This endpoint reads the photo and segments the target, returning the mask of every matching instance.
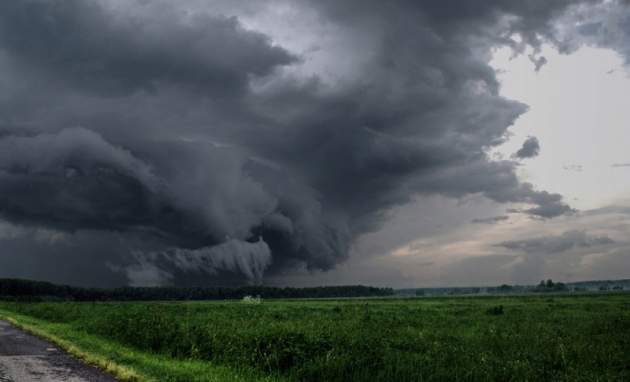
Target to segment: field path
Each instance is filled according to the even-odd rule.
[[[21,331],[5,321],[0,321],[0,382],[29,382],[34,381],[57,382],[117,382],[114,378],[93,367],[82,363],[54,345],[39,338]]]

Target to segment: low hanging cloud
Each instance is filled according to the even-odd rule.
[[[163,284],[171,282],[173,278],[173,271],[186,273],[191,272],[201,272],[213,277],[219,273],[227,271],[243,275],[252,282],[257,283],[261,282],[265,271],[271,261],[271,252],[269,246],[260,237],[257,242],[252,243],[244,242],[232,239],[212,247],[205,247],[192,250],[177,248],[160,252],[135,252],[136,264],[126,267],[124,271],[132,283],[137,285],[156,284]]]
[[[527,138],[524,142],[522,146],[514,155],[517,158],[521,159],[532,158],[538,156],[540,151],[540,147],[539,142],[537,138],[532,136]]]
[[[529,54],[528,57],[535,67],[535,71],[538,72],[542,69],[542,67],[548,63],[548,60],[543,56],[535,57],[537,56],[533,54]]]
[[[263,277],[294,269],[329,270],[345,260],[356,237],[380,228],[390,210],[419,196],[439,195],[457,199],[477,194],[495,202],[528,205],[519,211],[532,217],[551,218],[575,212],[561,197],[518,180],[515,160],[492,161],[487,151],[505,141],[508,129],[527,109],[526,105],[500,96],[496,73],[488,63],[494,47],[511,46],[517,53],[529,45],[538,50],[543,42],[562,44],[555,23],[580,5],[572,1],[487,2],[452,6],[442,2],[319,1],[275,2],[268,6],[290,5],[297,15],[317,14],[310,34],[317,41],[321,29],[336,31],[315,50],[295,50],[243,21],[265,7],[237,1],[227,7],[205,8],[196,2],[162,3],[159,7],[140,1],[112,6],[112,1],[82,0],[53,1],[20,0],[0,3],[0,215],[14,224],[72,233],[84,231],[116,235],[132,243],[127,255],[114,258],[110,267],[136,283],[188,283],[195,267],[208,284],[220,279],[261,281]],[[520,159],[536,156],[539,142],[531,136],[517,155]],[[344,71],[337,49],[345,46],[343,60],[351,64],[352,72]]]

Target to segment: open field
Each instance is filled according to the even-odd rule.
[[[299,300],[267,300],[260,303],[229,302],[135,303],[0,303],[0,315],[14,320],[26,328],[53,339],[76,354],[113,371],[125,380],[187,381],[248,381],[252,380],[367,381],[515,380],[610,381],[630,380],[630,294],[607,295],[401,299]]]

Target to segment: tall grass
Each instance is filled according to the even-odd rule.
[[[580,381],[630,380],[630,299],[627,294],[595,297],[524,297],[394,300],[296,301],[264,301],[259,304],[245,304],[238,302],[178,303],[61,303],[1,304],[3,309],[54,323],[66,324],[75,330],[106,338],[122,345],[174,359],[205,361],[236,368],[251,368],[260,372],[292,380],[313,381],[436,381],[449,380],[534,381],[551,380]]]

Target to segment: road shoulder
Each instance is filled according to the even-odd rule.
[[[0,321],[0,381],[23,382],[29,381],[66,382],[116,382],[117,379],[93,366],[84,363],[69,354],[54,344],[28,333],[6,321]]]

